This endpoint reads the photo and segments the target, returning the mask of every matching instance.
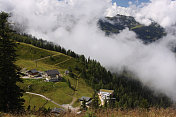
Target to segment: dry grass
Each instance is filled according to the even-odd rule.
[[[148,110],[142,109],[126,110],[122,110],[118,109],[117,111],[117,109],[113,110],[108,109],[104,110],[90,111],[85,112],[79,115],[74,114],[70,113],[68,113],[63,117],[176,117],[176,110],[172,108],[162,109],[155,109],[153,108]]]
[[[100,110],[92,110],[92,111],[90,110],[86,112],[82,112],[82,113],[78,115],[74,113],[67,113],[63,115],[59,116],[60,117],[176,117],[176,110],[172,108],[162,109],[157,109],[153,108],[148,110],[142,109],[126,110],[115,109],[113,110],[108,109]],[[6,117],[54,117],[57,115],[47,114],[45,115],[41,113],[36,113],[34,116],[34,114],[16,115],[4,114],[1,116]]]

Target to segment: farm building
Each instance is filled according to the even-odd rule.
[[[61,79],[60,74],[58,70],[56,69],[54,70],[49,70],[44,72],[44,76],[42,77],[46,78],[46,81],[49,82],[57,82],[61,80],[62,78]]]
[[[33,77],[31,78],[37,77],[41,75],[40,72],[35,69],[33,69],[28,71],[27,72],[29,77]]]
[[[61,108],[53,108],[51,111],[51,113],[55,114],[55,116],[59,116],[60,114],[64,114],[65,112],[65,110]]]
[[[113,99],[115,98],[111,98],[109,97],[113,96],[114,90],[100,89],[99,93],[98,94],[101,101],[101,105],[104,105],[105,102],[103,101]]]

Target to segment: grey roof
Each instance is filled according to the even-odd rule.
[[[87,102],[91,100],[93,98],[83,96],[78,100],[82,101],[85,100]]]
[[[60,113],[64,112],[64,109],[59,108],[55,108],[50,111],[53,113]]]
[[[35,69],[33,69],[27,72],[35,73],[37,73],[39,72]]]
[[[49,76],[55,75],[59,75],[60,74],[58,70],[57,69],[53,70],[49,70],[44,72]]]

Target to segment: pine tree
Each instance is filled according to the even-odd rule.
[[[98,96],[96,92],[94,92],[93,99],[91,104],[92,108],[97,109],[99,108],[99,101]]]
[[[83,110],[87,110],[86,102],[85,98],[82,103],[81,108]]]
[[[0,111],[3,112],[15,112],[13,111],[19,112],[23,107],[24,100],[22,99],[21,99],[23,91],[15,84],[20,81],[21,81],[19,75],[18,76],[19,70],[19,68],[14,64],[16,60],[15,48],[16,44],[12,41],[9,38],[9,31],[10,33],[9,26],[7,20],[9,16],[5,13],[3,12],[1,13],[0,14]]]
[[[114,108],[115,107],[115,103],[113,99],[113,97],[114,96],[110,95],[110,98],[108,102],[109,108]]]
[[[105,96],[104,104],[104,108],[108,108],[108,101]]]

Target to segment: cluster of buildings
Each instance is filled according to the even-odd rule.
[[[100,89],[100,91],[98,93],[99,98],[101,102],[100,106],[103,106],[105,103],[105,101],[114,100],[116,99],[114,97],[113,99],[114,90]],[[83,101],[86,101],[86,104],[88,108],[92,101],[92,98],[83,96],[83,98],[82,96],[79,100],[81,103],[82,106]]]
[[[56,69],[44,71],[45,72],[38,71],[35,69],[29,70],[25,70],[23,69],[22,73],[24,74],[23,78],[27,78],[40,79],[45,79],[46,82],[57,82],[62,80],[62,78],[60,72]],[[114,98],[113,97],[114,90],[100,89],[99,93],[98,91],[98,96],[101,102],[100,106],[102,106],[106,103],[104,102],[107,101],[111,99],[116,99]],[[82,96],[79,100],[81,103],[82,104],[84,100],[86,102],[86,106],[89,107],[92,101],[92,98],[83,96],[83,98]],[[69,74],[69,71],[65,71],[65,74]]]
[[[114,98],[113,97],[114,90],[100,89],[100,91],[98,93],[99,98],[101,102],[100,106],[102,106],[106,103],[104,102],[107,101],[114,99],[112,100],[116,99]],[[87,107],[88,109],[89,107],[92,102],[92,98],[83,96],[80,98],[79,99],[79,100],[82,106],[83,102],[84,100]],[[60,108],[55,108],[53,109],[52,109],[51,113],[53,113],[57,115],[58,114],[66,112],[62,109]],[[82,111],[78,112],[76,113],[78,114],[82,113],[80,112]]]
[[[60,72],[56,69],[45,71],[43,72],[35,70],[37,69],[33,69],[31,70],[23,70],[22,74],[23,73],[24,74],[23,78],[28,78],[41,79],[45,79],[45,81],[50,82],[57,82],[61,80],[62,80],[62,78]]]

